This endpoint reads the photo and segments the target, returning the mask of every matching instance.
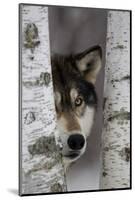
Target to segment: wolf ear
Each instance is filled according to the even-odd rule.
[[[101,68],[102,64],[102,50],[100,46],[95,46],[91,48],[79,54],[78,54],[75,56],[76,62],[77,67],[81,73],[87,81],[92,83],[95,84],[97,75]]]

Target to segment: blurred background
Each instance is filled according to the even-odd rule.
[[[64,54],[78,53],[87,49],[94,45],[101,45],[103,52],[103,56],[102,69],[99,74],[96,84],[96,89],[98,96],[98,107],[92,132],[88,140],[88,144],[87,149],[84,155],[74,164],[73,164],[68,172],[67,177],[68,191],[93,190],[99,189],[100,167],[101,167],[100,162],[100,151],[101,137],[103,118],[102,112],[103,98],[104,69],[105,61],[105,47],[106,43],[107,21],[107,10],[103,9],[87,8],[79,8],[65,7],[49,6],[49,24],[50,44],[51,54],[57,53]]]

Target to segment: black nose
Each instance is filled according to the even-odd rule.
[[[72,150],[78,150],[82,149],[85,143],[85,141],[84,137],[80,134],[72,134],[74,135],[70,135],[67,142],[69,146]]]

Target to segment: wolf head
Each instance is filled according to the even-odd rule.
[[[52,71],[54,87],[55,101],[59,133],[59,137],[60,137],[63,145],[62,152],[64,160],[66,166],[75,161],[84,153],[86,148],[87,142],[87,137],[90,135],[97,103],[97,97],[94,86],[96,81],[97,75],[101,67],[101,62],[102,52],[101,47],[95,46],[81,53],[74,55],[63,56],[61,55],[56,55],[52,57]]]

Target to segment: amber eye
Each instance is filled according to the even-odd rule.
[[[82,104],[83,100],[81,97],[77,97],[75,101],[75,106],[80,106]]]

